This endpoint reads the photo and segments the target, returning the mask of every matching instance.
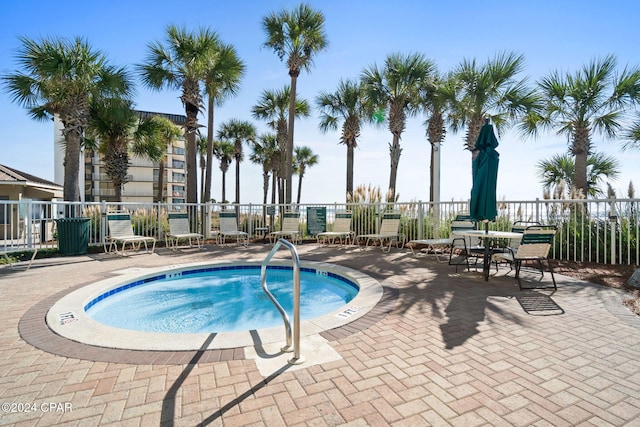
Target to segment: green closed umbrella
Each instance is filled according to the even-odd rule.
[[[486,124],[482,127],[475,144],[478,154],[472,162],[472,172],[473,184],[471,192],[470,209],[470,216],[479,221],[494,221],[497,215],[496,190],[499,158],[499,154],[496,150],[498,142],[494,134],[492,125],[487,120]]]
[[[485,222],[485,230],[488,234],[488,222],[495,220],[497,213],[497,202],[496,192],[499,154],[496,150],[498,142],[493,131],[493,128],[487,119],[480,132],[475,144],[475,148],[479,152],[472,162],[472,175],[473,183],[471,192],[470,207],[470,216],[476,220]],[[488,280],[489,273],[490,255],[489,240],[484,241],[484,259],[483,272],[485,280]]]

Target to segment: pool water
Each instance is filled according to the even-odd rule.
[[[260,281],[260,266],[247,269],[224,269],[202,272],[184,272],[174,276],[147,279],[144,283],[125,286],[111,295],[102,295],[86,305],[85,311],[94,320],[113,327],[148,332],[189,333],[205,333],[230,332],[280,326],[284,323],[280,314],[262,289]],[[357,285],[339,276],[313,269],[301,269],[301,307],[300,312],[301,320],[311,319],[334,311],[351,301],[358,292]],[[291,268],[268,268],[267,273],[267,284],[269,289],[292,319],[293,313],[293,289]]]

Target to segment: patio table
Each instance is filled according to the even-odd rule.
[[[521,233],[506,231],[495,231],[473,230],[453,230],[451,234],[459,236],[483,238],[484,247],[483,268],[484,281],[488,281],[490,267],[492,247],[491,242],[497,239],[519,239],[523,236]]]

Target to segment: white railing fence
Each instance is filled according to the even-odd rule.
[[[34,248],[57,248],[57,233],[56,220],[65,217],[89,217],[89,245],[102,246],[107,236],[106,213],[114,211],[127,211],[131,213],[134,230],[137,234],[153,236],[162,242],[169,229],[167,213],[176,210],[187,212],[192,220],[192,229],[210,238],[219,225],[219,214],[223,209],[237,212],[239,229],[247,232],[253,237],[262,237],[266,232],[279,229],[282,213],[287,210],[300,211],[300,228],[305,238],[310,239],[319,231],[332,229],[337,212],[347,210],[352,212],[352,229],[357,234],[375,233],[382,211],[395,210],[402,213],[401,231],[407,239],[447,237],[450,233],[450,223],[457,215],[468,211],[468,202],[461,201],[432,204],[425,202],[349,204],[342,203],[297,205],[289,206],[253,204],[172,204],[91,202],[75,203],[25,200],[27,201],[0,201],[0,249],[7,251]],[[556,225],[558,229],[553,255],[557,259],[615,264],[640,264],[640,199],[558,200],[536,200],[530,201],[499,201],[496,221],[489,223],[489,228],[495,230],[509,230],[516,221],[533,221]]]

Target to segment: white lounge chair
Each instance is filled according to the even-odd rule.
[[[108,241],[108,247],[104,247],[106,252],[111,252],[112,250],[117,254],[122,255],[126,255],[126,247],[127,243],[131,244],[132,249],[140,250],[142,243],[144,243],[146,252],[149,252],[148,243],[152,243],[152,248],[150,253],[154,253],[156,242],[156,238],[134,234],[130,214],[128,213],[109,213],[107,216],[109,231],[109,236],[105,245]],[[118,250],[118,243],[122,244],[121,250]]]
[[[438,261],[447,262],[446,258],[444,261],[440,259],[439,255],[443,253],[443,248],[450,248],[453,243],[453,238],[443,238],[439,239],[417,239],[411,240],[405,244],[412,252],[413,256],[417,257],[420,252],[425,249],[426,254],[434,254]]]
[[[12,260],[9,254],[14,253],[22,251],[17,248],[11,248],[13,249],[0,250],[1,255],[6,259],[7,263],[11,268],[15,270],[17,269],[15,264]],[[33,250],[33,253],[31,257],[28,261],[26,265],[21,265],[21,268],[25,271],[29,270],[36,256],[38,249],[34,247],[33,249],[27,249],[29,250]]]
[[[353,244],[355,233],[351,230],[352,218],[352,211],[338,211],[336,214],[335,220],[332,231],[318,233],[316,236],[318,244],[325,243],[334,244],[337,238],[341,246],[343,243],[348,244]]]
[[[383,252],[390,252],[391,247],[394,243],[401,248],[404,246],[404,236],[399,231],[401,214],[396,211],[383,213],[382,220],[379,227],[378,233],[359,235],[356,237],[356,241],[359,246],[363,240],[365,246],[361,246],[361,250],[368,246],[371,241],[376,245],[379,243]],[[385,248],[385,242],[388,242],[386,251]]]
[[[226,238],[230,237],[235,239],[237,243],[246,246],[247,244],[248,233],[238,230],[237,216],[236,216],[235,212],[220,212],[220,228],[217,237],[220,244],[226,244]]]
[[[282,227],[280,231],[274,231],[269,234],[270,242],[275,243],[277,239],[282,238],[287,238],[294,244],[298,243],[301,239],[300,228],[300,212],[284,212],[282,220]]]
[[[170,212],[168,215],[170,230],[167,236],[167,244],[175,251],[178,247],[179,242],[182,240],[188,241],[189,247],[193,247],[193,242],[195,241],[197,247],[201,248],[204,237],[201,233],[195,233],[190,231],[189,217],[186,212]]]

